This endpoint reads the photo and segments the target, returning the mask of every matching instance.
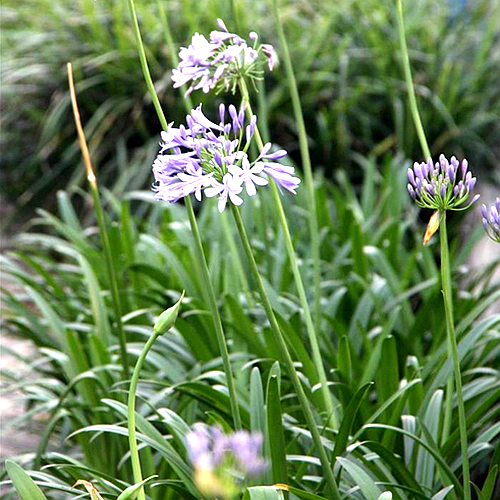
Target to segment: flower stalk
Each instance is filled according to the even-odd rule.
[[[459,426],[462,460],[462,470],[463,476],[464,496],[466,500],[471,500],[470,474],[469,465],[466,420],[465,408],[463,396],[462,382],[456,336],[454,324],[453,313],[452,291],[450,261],[447,235],[446,218],[446,211],[440,211],[440,239],[441,261],[441,270],[442,290],[444,302],[448,342],[448,346],[451,351],[452,360],[454,371],[457,396],[457,402],[459,418]]]
[[[239,211],[237,207],[231,205],[231,207],[235,222],[245,253],[250,264],[250,268],[269,321],[271,325],[272,331],[281,355],[293,384],[314,443],[318,452],[325,477],[330,493],[335,500],[340,500],[340,495],[330,462],[325,449],[321,441],[321,437],[319,432],[308,400],[299,378],[289,351],[273,310],[258,269],[248,237]]]
[[[104,215],[99,193],[96,176],[92,165],[89,151],[80,117],[77,100],[74,82],[72,64],[68,63],[67,68],[71,102],[81,150],[86,170],[87,177],[91,190],[95,212],[105,256],[105,260],[109,279],[117,333],[120,349],[120,354],[122,365],[124,379],[129,378],[129,369],[126,346],[126,338],[122,322],[122,310],[115,267]]]
[[[135,484],[141,483],[143,479],[137,441],[135,411],[136,394],[140,373],[146,358],[157,338],[165,333],[174,325],[184,295],[184,291],[176,304],[162,313],[159,317],[154,328],[153,333],[149,338],[140,354],[135,366],[130,383],[127,408],[128,415],[128,435],[130,454],[134,480]],[[144,489],[142,486],[138,491],[137,500],[146,500]]]
[[[328,387],[328,383],[325,370],[323,363],[318,340],[305,290],[299,268],[284,209],[276,183],[271,180],[270,184],[274,203],[278,213],[278,217],[284,233],[286,247],[295,282],[298,292],[301,305],[303,310],[305,321],[313,356],[313,361],[315,365],[320,383],[324,408],[328,415],[328,419],[331,427],[335,429],[338,427],[338,420],[335,410],[333,406],[332,397]],[[244,105],[250,114],[252,114],[252,109],[249,97],[248,89],[243,78],[240,83],[240,89]],[[258,126],[255,127],[255,135],[258,148],[261,149],[263,145]]]
[[[402,60],[410,108],[415,126],[422,150],[426,159],[432,156],[427,142],[424,130],[419,113],[415,95],[415,91],[412,78],[409,55],[405,35],[404,21],[402,0],[397,0],[396,4],[399,38],[402,54]]]
[[[314,186],[314,182],[307,138],[307,134],[299,94],[289,49],[279,11],[278,0],[273,0],[273,9],[278,36],[280,41],[288,84],[298,132],[299,145],[304,173],[306,186],[309,198],[309,229],[311,241],[311,249],[313,265],[313,275],[314,295],[313,310],[314,324],[316,331],[321,331],[321,270],[320,243],[317,214],[317,207]]]
[[[467,174],[467,164],[464,159],[460,170],[458,162],[452,158],[450,163],[441,155],[439,164],[433,165],[430,151],[418,110],[412,78],[408,50],[405,37],[402,0],[397,0],[397,13],[399,36],[409,101],[414,123],[424,155],[428,160],[427,164],[415,164],[412,172],[409,171],[409,189],[410,195],[420,206],[437,210],[439,215],[442,290],[445,308],[448,351],[452,358],[457,396],[457,400],[462,461],[464,496],[465,500],[471,500],[471,493],[465,408],[463,398],[462,383],[456,336],[454,325],[452,295],[451,274],[446,223],[446,209],[462,210],[468,207],[478,199],[477,194],[468,205],[463,206],[467,201],[476,181],[472,176]],[[453,386],[451,377],[447,383],[445,418],[443,431],[446,435],[449,431],[451,424],[452,402],[451,393]],[[462,180],[457,183],[457,174],[461,169]],[[420,177],[421,186],[415,177]]]
[[[185,201],[192,233],[195,241],[195,247],[203,276],[203,280],[206,286],[206,293],[221,355],[226,376],[231,406],[233,421],[236,429],[239,430],[242,426],[234,380],[224,332],[210,276],[201,238],[192,203],[190,197],[186,196]],[[159,101],[149,70],[137,18],[134,0],[129,0],[129,6],[134,26],[134,31],[144,77],[148,89],[154,105],[161,125],[164,131],[168,129],[168,124]]]

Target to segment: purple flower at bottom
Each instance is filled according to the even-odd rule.
[[[489,208],[483,204],[482,209],[483,225],[489,237],[494,241],[500,243],[500,198],[497,197],[494,205]]]
[[[266,462],[261,458],[260,454],[262,446],[262,435],[258,434],[251,434],[245,431],[238,431],[230,437],[230,447],[239,465],[247,474],[252,476],[257,475],[265,471],[266,467]]]
[[[225,473],[234,470],[245,476],[254,476],[264,472],[267,463],[261,458],[262,435],[258,433],[250,433],[246,431],[240,431],[230,434],[224,434],[218,426],[208,426],[202,423],[197,423],[193,426],[193,430],[186,435],[186,440],[188,455],[195,468],[207,468],[212,471],[221,468],[226,469],[220,472]]]

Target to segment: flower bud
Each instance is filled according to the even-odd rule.
[[[183,291],[181,296],[176,304],[164,311],[158,318],[154,327],[154,333],[157,335],[162,335],[171,329],[174,325],[177,318],[181,303],[184,297],[185,292]]]

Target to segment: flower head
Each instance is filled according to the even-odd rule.
[[[280,186],[294,193],[300,182],[300,178],[294,177],[294,168],[280,164],[276,161],[287,154],[283,149],[270,153],[271,143],[265,145],[257,158],[252,161],[247,153],[254,135],[257,119],[255,115],[250,117],[247,124],[245,112],[230,105],[227,114],[225,105],[221,104],[219,108],[219,122],[215,123],[205,116],[200,105],[186,117],[186,124],[176,128],[171,124],[161,135],[160,152],[153,164],[153,170],[155,181],[153,188],[158,199],[174,202],[193,193],[199,202],[203,194],[207,197],[218,197],[218,207],[220,212],[224,211],[228,201],[239,207],[244,201],[239,195],[244,189],[250,197],[257,193],[257,188],[268,184],[268,176],[272,177]]]
[[[444,155],[440,155],[439,161],[434,164],[430,157],[426,163],[414,163],[413,167],[408,169],[408,192],[419,206],[435,210],[464,210],[479,199],[479,195],[476,195],[469,201],[471,195],[477,180],[468,169],[468,162],[464,159],[461,164],[454,156],[448,161]]]
[[[201,89],[206,93],[213,89],[217,91],[230,89],[234,92],[240,78],[247,77],[257,79],[261,78],[263,58],[258,57],[262,54],[267,61],[269,69],[272,70],[277,60],[276,54],[272,45],[266,44],[258,44],[258,36],[254,31],[249,34],[252,44],[248,45],[246,41],[236,34],[229,32],[224,22],[220,18],[217,23],[220,30],[213,30],[207,40],[203,34],[195,33],[189,46],[181,48],[179,55],[180,61],[178,68],[173,70],[172,77],[175,88],[191,82],[185,95],[189,95],[193,90]]]
[[[224,434],[218,426],[208,426],[202,423],[198,423],[193,426],[192,431],[186,435],[186,441],[189,457],[195,469],[195,481],[201,492],[208,496],[218,496],[224,498],[230,498],[235,495],[246,480],[263,472],[266,467],[266,462],[261,458],[262,436],[259,434],[240,431],[230,434]]]
[[[497,197],[494,205],[488,208],[485,204],[482,205],[482,209],[483,225],[489,237],[494,241],[500,243],[500,198]]]

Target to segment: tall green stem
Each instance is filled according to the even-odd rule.
[[[451,352],[454,371],[457,396],[457,402],[459,418],[459,425],[463,470],[463,478],[464,494],[465,500],[471,500],[470,474],[469,468],[466,417],[464,404],[460,366],[453,316],[452,288],[451,281],[451,274],[446,223],[446,211],[440,212],[440,234],[442,291],[444,300],[448,341]]]
[[[309,219],[309,229],[311,241],[311,250],[313,263],[314,287],[314,325],[317,331],[321,331],[321,274],[320,243],[317,213],[317,207],[314,186],[314,182],[307,139],[307,134],[300,99],[297,85],[292,62],[278,7],[278,0],[273,0],[273,7],[276,25],[282,51],[291,99],[298,131],[299,144],[302,162],[309,199],[309,205],[308,209]]]
[[[217,305],[215,295],[212,284],[198,226],[190,197],[185,198],[191,229],[194,237],[196,250],[206,288],[210,310],[225,371],[230,399],[233,420],[236,429],[241,429],[241,419],[232,370],[229,358],[229,354],[220,316]],[[149,70],[138,23],[135,7],[134,0],[128,0],[129,5],[134,26],[134,30],[140,59],[144,77],[160,122],[164,130],[167,130],[168,125],[156,92]]]
[[[340,495],[327,454],[321,441],[321,437],[316,424],[312,410],[299,378],[292,359],[268,297],[254,257],[252,249],[239,211],[236,206],[231,205],[233,215],[242,243],[243,247],[248,259],[253,277],[258,289],[265,311],[270,322],[274,337],[278,345],[281,356],[284,361],[293,384],[314,443],[318,451],[323,469],[330,492],[335,500],[340,500]]]
[[[459,425],[462,459],[464,494],[465,500],[471,500],[470,474],[469,469],[466,418],[463,397],[462,384],[456,337],[454,326],[451,279],[451,269],[449,256],[446,221],[446,213],[443,209],[440,214],[441,277],[446,319],[448,349],[451,355],[454,368],[455,383],[457,391],[457,402],[459,417]],[[410,106],[414,122],[425,158],[431,158],[431,153],[425,135],[418,109],[411,74],[410,62],[406,43],[403,14],[402,0],[397,0],[397,11],[399,35],[406,81]],[[451,423],[453,382],[451,376],[447,383],[447,392],[443,433],[447,436]]]
[[[298,264],[286,217],[277,186],[272,179],[270,183],[273,197],[274,205],[278,213],[278,218],[283,230],[287,252],[303,312],[306,326],[312,351],[313,359],[318,375],[321,387],[322,396],[324,407],[328,414],[330,425],[334,428],[338,428],[337,416],[332,401],[332,396],[330,392],[317,337],[312,318],[309,305]],[[243,78],[240,82],[241,95],[249,114],[253,114],[249,98],[248,90]],[[263,143],[257,127],[255,133],[258,148],[262,149]]]
[[[134,481],[135,484],[139,483],[143,480],[137,442],[135,418],[135,404],[137,388],[140,373],[146,357],[160,333],[154,331],[152,336],[147,341],[138,359],[132,375],[128,397],[128,436],[131,462],[132,466]],[[141,487],[137,495],[138,500],[145,500],[145,493],[143,488]]]
[[[430,158],[431,154],[428,145],[423,127],[420,117],[416,100],[414,87],[412,79],[409,55],[405,37],[405,31],[404,24],[402,0],[397,0],[397,13],[399,37],[400,44],[402,55],[402,59],[406,83],[409,102],[413,119],[422,150],[426,158]]]
[[[198,226],[192,204],[191,199],[186,197],[186,205],[189,219],[197,250],[197,257],[201,265],[202,275],[207,291],[209,306],[215,329],[218,343],[226,375],[231,405],[232,414],[235,427],[239,430],[242,426],[233,375],[226,342],[221,320],[217,305],[213,288],[203,248]]]

